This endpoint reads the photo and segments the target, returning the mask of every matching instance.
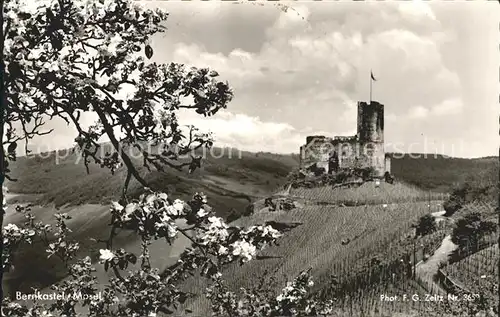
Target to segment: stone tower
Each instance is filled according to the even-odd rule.
[[[385,166],[384,135],[384,105],[374,101],[369,102],[371,103],[362,102],[358,102],[357,135],[360,148],[360,159],[362,167],[372,167],[374,170],[374,177],[383,177],[386,170]]]
[[[306,137],[306,144],[300,147],[300,167],[303,169],[323,169],[328,173],[333,173],[339,168],[370,168],[372,171],[372,176],[376,178],[383,178],[386,171],[390,173],[391,164],[390,157],[385,155],[384,142],[384,105],[374,101],[368,102],[358,102],[357,129],[357,134],[354,136],[342,136],[328,137],[320,135]]]

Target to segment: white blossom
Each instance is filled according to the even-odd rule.
[[[114,11],[116,8],[116,1],[114,0],[105,0],[103,4],[103,7],[107,9],[109,11]]]
[[[3,196],[3,200],[2,205],[3,213],[6,214],[8,206],[6,198],[6,194],[4,191]]]
[[[221,218],[213,216],[208,218],[209,225],[205,232],[204,232],[200,238],[202,240],[201,244],[206,245],[214,243],[220,243],[220,241],[224,241],[229,236],[229,232],[227,230],[228,227]]]
[[[125,211],[124,216],[125,220],[130,220],[132,215],[138,207],[138,204],[136,203],[130,203],[125,207]]]
[[[146,204],[152,205],[155,201],[156,201],[157,197],[155,194],[151,194],[147,196],[145,200]]]
[[[174,224],[169,224],[167,227],[167,229],[168,233],[167,233],[169,238],[172,238],[176,236],[178,231],[177,226]]]
[[[117,202],[112,202],[112,209],[119,211],[123,210],[125,208],[122,205]]]
[[[8,38],[4,40],[4,47],[6,52],[10,52],[14,43],[14,41],[12,39]]]
[[[122,38],[119,34],[115,34],[110,40],[110,42],[107,48],[107,51],[113,55],[115,55],[117,54],[118,46],[122,43],[123,39]]]
[[[141,73],[138,69],[134,69],[128,76],[128,79],[136,83],[140,82],[140,77]]]
[[[228,253],[228,248],[225,248],[227,247],[221,245],[220,247],[219,245],[218,254],[220,255],[224,255]]]
[[[97,76],[97,84],[104,87],[108,85],[110,80],[110,77],[104,74],[100,76]]]
[[[59,52],[59,60],[63,60],[65,57],[69,56],[72,50],[71,49],[69,46],[64,46]]]
[[[6,12],[6,18],[8,19],[15,20],[17,19],[17,15],[14,11],[10,10]]]
[[[101,249],[99,250],[100,254],[100,258],[99,256],[100,261],[104,262],[110,260],[114,258],[116,256],[110,250],[106,249]]]
[[[166,200],[168,199],[168,195],[165,193],[159,193],[158,196],[159,199]]]
[[[166,211],[166,214],[169,215],[174,216],[178,216],[179,214],[178,210],[172,205],[165,207]]]
[[[11,223],[4,227],[5,232],[6,231],[18,231],[20,230],[18,226],[15,224],[14,224]]]
[[[215,228],[226,228],[228,227],[227,224],[225,224],[222,218],[213,216],[211,217],[209,217],[208,220],[210,223],[210,229]]]
[[[201,218],[205,216],[209,214],[208,213],[204,208],[200,208],[197,213],[197,215],[200,219]]]
[[[232,244],[233,248],[233,252],[231,253],[235,256],[239,256],[242,257],[244,262],[249,261],[255,256],[256,252],[256,247],[248,242],[239,240]]]
[[[44,67],[47,71],[52,72],[57,72],[59,69],[59,62],[56,60],[52,60],[52,61],[44,63]],[[47,87],[48,88],[50,89],[51,88]]]
[[[178,215],[182,213],[184,209],[184,202],[182,200],[178,199],[176,199],[173,204],[174,209],[176,210]]]
[[[44,51],[42,48],[38,47],[31,50],[28,56],[29,59],[37,59],[41,56]]]

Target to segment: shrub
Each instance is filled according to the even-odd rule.
[[[452,215],[457,211],[463,206],[462,202],[453,197],[451,197],[443,203],[443,207],[445,211],[446,211],[445,216],[449,216],[448,217]]]
[[[416,227],[416,235],[419,236],[424,236],[436,231],[436,227],[435,220],[433,216],[429,214],[428,214],[421,217],[420,218],[418,223]]]
[[[480,213],[475,212],[465,216],[457,221],[456,226],[453,230],[452,235],[452,241],[460,247],[460,249],[472,252],[476,251],[479,247],[479,244],[483,237],[497,230],[497,225],[490,221],[483,220]]]

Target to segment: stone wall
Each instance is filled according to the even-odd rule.
[[[383,177],[385,170],[385,158],[384,143],[368,143],[366,144],[360,144],[361,151],[360,152],[360,164],[362,168],[368,168],[370,167],[374,169],[374,177]]]
[[[306,168],[316,163],[317,167],[321,167],[328,171],[328,164],[330,151],[333,147],[332,145],[333,139],[323,136],[309,136],[306,140],[306,144],[300,148],[300,168]]]
[[[337,151],[339,159],[339,168],[353,168],[358,164],[357,159],[359,155],[358,154],[359,143],[356,135],[350,137],[334,137],[334,143],[335,151]]]
[[[385,171],[391,173],[391,160],[390,155],[389,157],[386,153],[385,158]]]

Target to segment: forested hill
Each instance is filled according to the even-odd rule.
[[[435,191],[448,192],[451,186],[468,181],[474,183],[481,183],[482,185],[491,184],[495,186],[498,182],[499,176],[499,161],[498,157],[489,157],[473,159],[457,158],[446,157],[441,155],[427,154],[401,154],[391,153],[391,170],[395,177],[422,188]]]
[[[182,171],[169,170],[165,172],[148,171],[139,159],[135,160],[141,172],[156,190],[165,190],[184,199],[197,191],[202,191],[212,197],[212,202],[223,216],[235,209],[242,210],[250,200],[260,198],[278,190],[285,184],[288,173],[299,166],[299,154],[276,154],[263,152],[255,153],[226,148],[214,148],[202,163],[202,167],[192,174]],[[106,203],[120,194],[125,178],[125,171],[123,167],[113,175],[108,171],[92,163],[88,175],[81,159],[76,154],[62,155],[67,151],[60,151],[59,157],[54,153],[19,158],[11,166],[12,176],[19,181],[7,183],[10,191],[18,193],[39,194],[37,199],[43,203],[53,203],[57,206],[68,204],[75,205],[86,203]],[[497,157],[492,157],[477,159],[449,158],[432,154],[400,154],[392,153],[392,172],[397,180],[417,186],[423,189],[441,192],[449,192],[452,186],[467,181],[480,182],[488,184],[497,184],[499,164]],[[130,193],[136,193],[139,189],[138,183],[132,181]]]

